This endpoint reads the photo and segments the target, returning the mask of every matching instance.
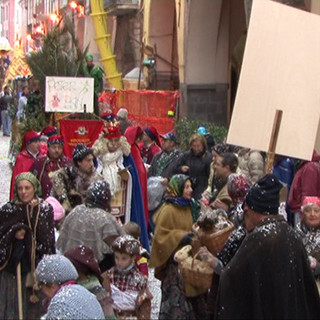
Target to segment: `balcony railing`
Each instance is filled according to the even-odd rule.
[[[126,14],[131,13],[140,8],[140,0],[104,0],[104,9],[107,11],[108,15],[122,15]]]

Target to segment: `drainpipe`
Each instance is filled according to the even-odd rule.
[[[94,38],[99,50],[101,58],[100,60],[103,66],[109,86],[118,89],[122,89],[122,74],[118,72],[116,65],[116,56],[113,54],[111,46],[111,35],[107,31],[107,14],[104,9],[103,0],[90,0],[92,13],[90,15],[92,18],[94,25],[96,37]]]

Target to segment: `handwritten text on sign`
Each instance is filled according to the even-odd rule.
[[[60,77],[46,77],[46,91],[45,112],[84,112],[84,105],[86,105],[86,112],[93,112],[94,94],[94,82],[93,78],[86,78]]]

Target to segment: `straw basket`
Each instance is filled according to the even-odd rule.
[[[190,285],[199,289],[200,289],[199,294],[207,291],[211,287],[213,271],[206,263],[199,260],[195,261],[198,253],[191,259],[187,259],[179,263],[179,268],[184,284]],[[200,266],[201,263],[202,269]],[[202,267],[205,266],[205,268]]]
[[[201,244],[207,247],[208,250],[215,256],[219,253],[224,246],[231,233],[234,229],[234,225],[230,222],[230,226],[221,230],[217,232],[206,235],[201,235],[200,240]]]

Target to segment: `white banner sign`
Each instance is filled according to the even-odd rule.
[[[84,112],[85,106],[87,112],[93,112],[94,96],[94,78],[64,77],[46,77],[46,85],[45,108],[45,112]]]

